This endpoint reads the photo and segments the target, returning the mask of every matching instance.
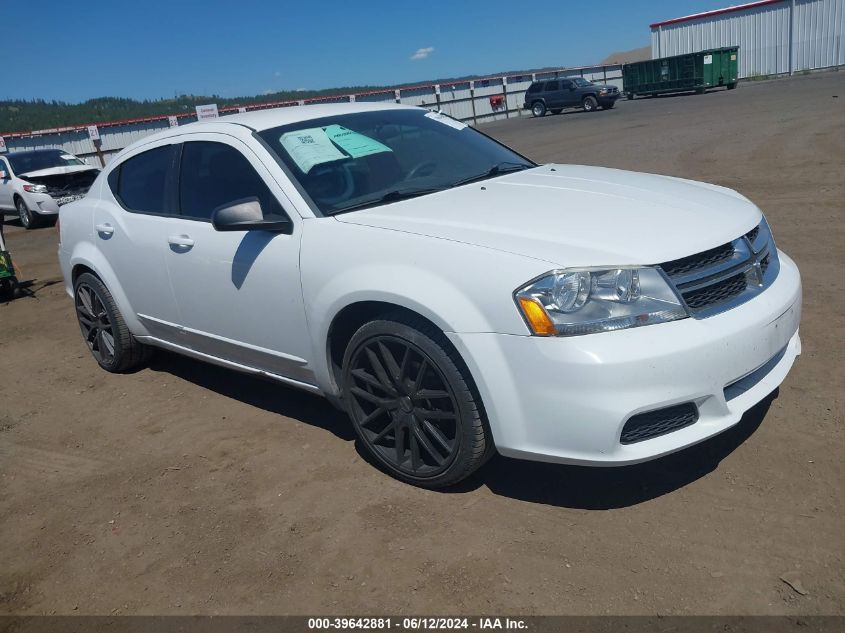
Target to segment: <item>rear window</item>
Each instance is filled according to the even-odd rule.
[[[535,93],[540,91],[542,87],[543,83],[533,83],[529,88],[527,92],[530,93]]]
[[[137,155],[123,162],[118,169],[109,176],[109,183],[116,196],[127,209],[138,212],[162,214],[170,212],[167,197],[168,176],[172,167],[175,145],[166,145]]]

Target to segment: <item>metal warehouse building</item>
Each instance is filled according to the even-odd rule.
[[[668,20],[651,25],[652,58],[657,58],[728,46],[739,46],[739,78],[780,74],[845,65],[845,0],[759,0],[750,3]]]

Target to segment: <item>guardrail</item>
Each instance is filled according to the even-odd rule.
[[[434,84],[426,84],[379,90],[370,92],[255,104],[238,107],[223,107],[219,109],[220,116],[241,112],[333,102],[394,102],[438,109],[455,118],[475,126],[490,121],[521,116],[528,113],[522,109],[525,92],[534,80],[574,77],[582,77],[592,81],[614,85],[622,89],[622,64],[614,64],[540,71]],[[36,149],[59,148],[82,158],[92,165],[105,165],[109,158],[131,143],[149,134],[172,126],[196,121],[195,113],[184,113],[96,123],[99,140],[92,140],[87,125],[71,126],[26,132],[1,133],[7,151],[20,151]]]

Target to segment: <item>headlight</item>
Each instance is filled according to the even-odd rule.
[[[640,268],[587,269],[553,271],[517,290],[514,295],[518,305],[533,334],[543,336],[570,336],[617,330],[670,321],[687,317],[687,312],[663,276],[656,268]]]
[[[40,184],[24,184],[23,187],[24,190],[30,193],[47,193],[47,186]]]
[[[599,90],[599,94],[607,94],[608,90],[607,88],[603,88]]]

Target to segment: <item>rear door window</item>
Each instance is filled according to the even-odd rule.
[[[545,83],[544,91],[548,92],[553,91],[557,91],[559,88],[559,82],[557,81],[549,81]]]
[[[169,202],[168,189],[171,181],[174,155],[177,145],[166,145],[139,154],[125,161],[109,175],[109,183],[118,200],[130,211],[155,214],[166,214],[172,212]]]

